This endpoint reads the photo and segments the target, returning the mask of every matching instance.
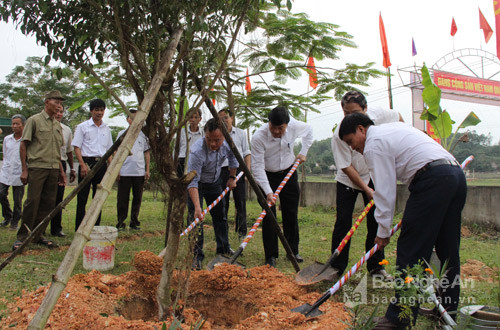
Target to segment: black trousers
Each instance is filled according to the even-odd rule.
[[[61,211],[55,215],[51,220],[50,231],[52,235],[54,235],[62,231],[62,211]],[[64,198],[65,186],[62,186],[58,185],[58,186],[55,205],[57,206],[63,199]],[[66,161],[61,161],[65,174],[67,169],[67,165]]]
[[[228,211],[230,203],[230,194],[232,191],[236,211],[235,226],[235,231],[241,236],[246,236],[247,232],[246,200],[246,190],[245,175],[241,175],[243,176],[238,180],[237,185],[233,190],[228,192],[225,196],[225,211],[226,219],[228,219]],[[221,187],[223,191],[226,187],[229,177],[229,167],[222,167],[220,176],[221,178]],[[241,171],[238,168],[237,172]]]
[[[466,200],[467,189],[465,175],[459,166],[441,165],[429,169],[414,179],[409,186],[410,195],[405,208],[400,236],[397,242],[397,254],[396,263],[397,269],[402,270],[422,260],[430,261],[432,251],[434,246],[441,264],[448,260],[446,278],[449,284],[440,286],[439,298],[444,308],[452,312],[457,310],[460,292],[459,278],[460,274],[460,258],[459,253],[460,241],[461,213]],[[391,302],[386,312],[386,316],[393,324],[408,325],[409,319],[399,319],[401,308]],[[418,308],[413,308],[415,320],[418,312]],[[401,299],[396,292],[396,298]]]
[[[279,196],[281,206],[283,233],[294,254],[299,254],[299,238],[298,215],[298,210],[300,194],[297,172],[294,172],[282,190]],[[279,254],[278,245],[278,236],[268,216],[265,216],[262,222],[263,241],[266,259],[273,257],[278,258]],[[283,180],[289,169],[276,173],[266,172],[269,183],[274,193]],[[276,216],[276,208],[274,205],[271,209]]]
[[[117,202],[117,214],[118,222],[117,227],[120,228],[125,221],[127,217],[129,204],[130,190],[132,190],[133,199],[132,200],[130,223],[130,227],[136,227],[140,226],[140,222],[138,218],[140,210],[143,192],[144,183],[145,181],[144,176],[121,176],[118,183]]]
[[[216,241],[216,253],[220,253],[225,254],[229,252],[230,246],[228,238],[228,230],[227,219],[225,216],[225,202],[223,198],[217,205],[210,210]],[[198,188],[200,205],[203,211],[203,199],[205,199],[206,204],[209,205],[222,193],[220,181],[220,176],[218,181],[213,183],[198,183]],[[199,260],[204,260],[204,255],[203,248],[204,238],[203,223],[199,223],[193,230],[198,232],[198,236],[194,251],[195,258]],[[194,205],[188,195],[188,210],[189,212],[188,219],[189,224],[194,221]]]
[[[92,197],[94,197],[97,190],[97,186],[101,181],[107,169],[107,165],[105,164],[85,187],[78,193],[77,198],[77,206],[75,224],[75,231],[77,231],[85,215],[85,210],[91,185],[92,187]],[[93,157],[83,157],[84,162],[89,165],[90,170],[98,161]],[[99,227],[101,219],[101,214],[100,212],[95,225]],[[83,179],[80,175],[81,168],[79,166],[78,177],[79,184]]]
[[[332,244],[331,249],[332,255],[352,226],[353,211],[358,196],[361,192],[365,206],[370,201],[367,195],[362,191],[350,187],[337,181],[337,195],[336,199],[337,217],[332,235]],[[368,230],[365,242],[365,251],[369,251],[374,245],[374,241],[376,237],[378,226],[374,216],[375,206],[373,206],[367,215],[365,220]],[[332,262],[331,266],[338,269],[341,275],[348,265],[350,243],[350,239],[338,257]],[[384,258],[384,254],[383,250],[379,250],[368,260],[367,265],[368,271],[374,271],[384,268],[379,264]],[[370,180],[369,186],[373,189],[373,184]]]
[[[8,198],[8,190],[10,186],[0,183],[0,203],[2,207],[2,213],[4,220],[8,222],[12,228],[17,228],[18,222],[22,215],[22,201],[24,194],[24,185],[18,186],[12,186],[14,206],[12,211]]]
[[[184,158],[178,158],[178,163],[176,171],[177,171],[177,175],[178,177],[182,177],[184,173],[185,161],[186,158],[182,157]]]

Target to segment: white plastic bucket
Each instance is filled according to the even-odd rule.
[[[105,271],[113,269],[114,265],[115,247],[118,232],[117,228],[109,226],[94,226],[90,235],[90,241],[87,242],[83,250],[83,268],[87,270],[92,270]]]

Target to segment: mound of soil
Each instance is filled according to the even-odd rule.
[[[461,273],[463,277],[479,281],[486,281],[492,283],[496,280],[498,271],[498,269],[489,267],[481,261],[472,259],[468,259],[465,264],[461,265]]]
[[[223,264],[211,271],[203,270],[190,273],[187,298],[178,302],[182,310],[183,321],[182,328],[188,329],[202,319],[206,321],[202,329],[338,329],[345,328],[349,318],[343,304],[328,300],[320,308],[325,314],[313,319],[306,319],[303,314],[291,312],[291,309],[306,303],[313,303],[322,295],[298,286],[291,277],[280,273],[277,269],[264,266],[244,270],[236,265]],[[152,253],[144,251],[137,254],[134,259],[135,270],[118,276],[103,274],[97,271],[76,275],[70,279],[47,323],[48,329],[100,329],[104,328],[119,329],[148,329],[161,328],[163,323],[157,320],[156,292],[160,277],[162,260]],[[31,292],[24,292],[15,302],[8,304],[10,314],[0,322],[1,327],[26,328],[48,291],[48,285]],[[176,273],[173,280],[174,291],[172,295],[175,299],[177,283],[182,283],[181,273]],[[174,321],[170,318],[164,322],[168,325]]]

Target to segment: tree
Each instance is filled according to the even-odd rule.
[[[211,95],[225,103],[237,115],[239,128],[254,127],[262,121],[266,121],[268,109],[278,105],[286,106],[295,118],[301,120],[306,120],[308,111],[319,112],[316,107],[322,102],[335,97],[338,101],[346,91],[356,89],[360,86],[368,86],[368,78],[379,77],[385,73],[371,68],[373,62],[364,65],[331,63],[337,60],[339,51],[344,47],[357,47],[351,40],[352,36],[340,30],[338,25],[310,20],[305,13],[293,14],[285,10],[274,11],[272,4],[262,5],[259,17],[248,25],[247,30],[258,37],[247,41],[240,35],[238,40],[242,46],[239,52],[233,52],[226,65],[227,69],[219,80],[216,90]],[[325,67],[316,67],[319,86],[314,90],[297,92],[286,85],[289,80],[297,80],[311,71],[306,64],[309,56],[330,64]],[[243,92],[246,76],[245,70],[247,65],[251,68],[250,75],[254,80],[251,92],[247,95]]]
[[[0,116],[10,117],[18,113],[22,114],[27,118],[41,111],[44,107],[44,95],[51,90],[59,90],[66,98],[66,110],[63,121],[72,127],[89,118],[89,111],[85,106],[91,99],[100,98],[106,101],[108,108],[116,112],[118,108],[117,103],[112,100],[109,93],[102,89],[96,79],[67,66],[50,66],[40,57],[27,57],[25,65],[15,67],[10,74],[6,76],[6,83],[0,84]],[[114,74],[115,70],[108,62],[98,67],[98,74],[105,77],[107,81],[114,82],[116,92],[121,95],[126,95],[129,89],[124,81],[120,81]]]
[[[230,86],[239,81],[237,71],[240,63],[230,56],[242,26],[249,32],[257,28],[266,28],[267,37],[276,41],[269,55],[276,57],[275,61],[267,64],[275,73],[277,83],[285,83],[284,77],[296,75],[296,68],[286,66],[291,63],[300,62],[306,51],[307,42],[333,31],[319,27],[310,31],[319,34],[295,45],[296,39],[281,38],[279,34],[288,30],[281,20],[287,14],[271,14],[277,9],[270,2],[263,0],[206,1],[188,0],[182,2],[103,0],[48,1],[24,2],[3,0],[0,13],[4,21],[14,20],[24,34],[33,34],[49,53],[46,62],[55,59],[84,71],[91,76],[127,111],[127,106],[111,86],[110,82],[98,74],[96,62],[100,64],[115,59],[119,60],[119,71],[115,73],[126,81],[133,91],[140,107],[135,119],[103,181],[116,175],[113,165],[122,166],[123,152],[137,135],[143,119],[147,116],[145,131],[150,140],[152,152],[159,172],[165,180],[169,193],[167,228],[168,242],[158,294],[159,318],[165,318],[170,308],[170,282],[177,257],[186,201],[186,187],[194,174],[190,173],[179,179],[175,174],[179,142],[173,139],[185,124],[189,115],[206,103],[209,92],[220,79],[229,83],[226,88],[228,104],[235,104]],[[366,67],[360,70],[352,65],[337,75],[325,89],[336,90],[357,80],[362,84],[371,75],[377,74]],[[267,91],[269,95],[255,101],[262,117],[264,108],[274,105],[277,100],[306,100],[278,85],[270,85]],[[320,50],[321,43],[308,52],[314,54],[330,54],[328,58],[348,43],[346,35],[342,32],[335,47]],[[46,322],[48,316],[38,311],[32,323],[35,328]],[[62,291],[58,285],[58,292],[49,292],[51,302],[42,306],[53,309],[53,297]],[[96,222],[90,215],[84,221],[84,231]],[[300,110],[312,108],[308,106],[297,108],[291,107],[292,113],[300,117]],[[279,56],[279,45],[286,45],[287,55]],[[250,62],[258,61],[267,55],[251,57]],[[301,47],[300,56],[287,58]],[[307,31],[305,27],[293,37],[299,37]],[[311,25],[312,21],[303,21],[305,25]],[[347,80],[349,75],[359,77]],[[255,116],[249,110],[246,116]],[[57,274],[68,274],[59,270]]]

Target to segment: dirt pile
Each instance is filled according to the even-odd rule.
[[[281,273],[277,269],[263,266],[245,270],[236,266],[224,264],[211,271],[204,270],[191,273],[188,290],[189,294],[185,302],[181,301],[184,319],[183,328],[187,329],[202,318],[206,320],[203,329],[344,329],[349,318],[342,304],[329,300],[319,308],[325,313],[318,318],[306,320],[302,314],[290,312],[290,309],[306,303],[313,304],[322,294],[315,292],[309,292],[295,283],[292,278]],[[70,279],[47,323],[48,329],[100,329],[104,328],[117,329],[146,329],[161,328],[162,322],[157,322],[157,308],[155,296],[160,277],[162,260],[149,252],[141,252],[133,259],[136,270],[117,276],[105,274],[94,271],[84,274],[76,275]],[[31,292],[23,292],[22,296],[8,306],[10,312],[9,316],[1,320],[0,327],[25,328],[33,317],[48,289],[48,285]],[[181,280],[177,274],[173,280],[174,286]],[[167,325],[174,321],[169,319]]]
[[[463,277],[479,281],[486,281],[492,283],[497,279],[498,274],[499,270],[495,268],[491,268],[479,260],[469,259],[461,267],[461,273]]]

